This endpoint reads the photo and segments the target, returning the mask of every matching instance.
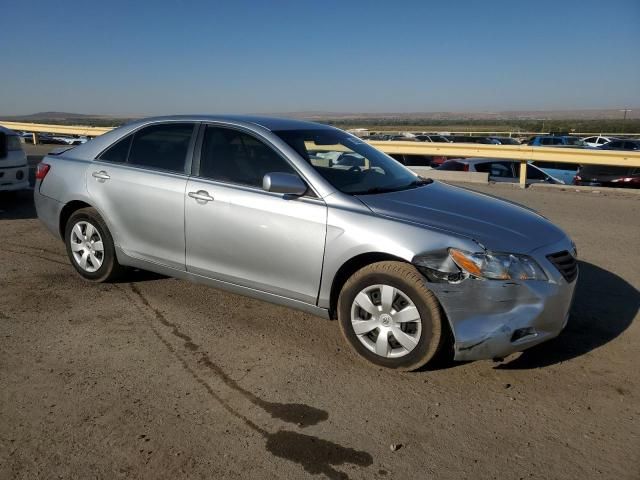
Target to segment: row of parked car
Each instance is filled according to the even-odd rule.
[[[517,139],[512,137],[492,136],[469,136],[455,135],[433,134],[374,134],[366,137],[367,140],[380,141],[405,141],[441,143],[450,143],[454,142],[467,143],[498,144],[518,145],[522,143]]]
[[[66,145],[79,145],[87,142],[89,139],[85,136],[61,135],[57,135],[46,133],[38,133],[38,143],[43,144]],[[20,135],[25,143],[33,143],[33,134],[29,132],[21,132]]]
[[[640,188],[640,168],[632,167],[617,167],[592,165],[584,166],[561,162],[530,162],[527,174],[527,183],[543,183],[633,188]],[[395,159],[408,166],[429,166],[440,170],[482,172],[488,173],[490,181],[501,182],[519,182],[520,162],[501,159],[483,158],[460,158],[432,157],[424,155],[392,155]],[[622,139],[597,135],[584,138],[568,135],[538,135],[527,140],[526,145],[613,150],[640,151],[640,139]],[[478,137],[434,135],[416,135],[415,138],[396,136],[387,140],[432,141],[438,141],[495,144],[521,144],[518,140],[508,137]],[[421,137],[437,138],[439,140],[426,140]]]

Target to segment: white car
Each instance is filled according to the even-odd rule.
[[[21,137],[15,132],[0,126],[0,191],[15,191],[29,188],[27,157],[22,147]]]
[[[583,138],[582,140],[587,146],[594,147],[599,147],[615,139],[612,137],[606,137],[598,135],[599,136],[594,136]]]
[[[87,137],[83,136],[79,137],[67,136],[54,136],[53,139],[62,142],[66,143],[68,145],[79,145],[87,142]]]

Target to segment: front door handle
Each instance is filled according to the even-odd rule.
[[[102,170],[101,171],[97,171],[92,173],[92,176],[97,179],[102,180],[106,180],[110,179],[110,177],[107,173],[106,171]]]
[[[208,192],[204,190],[199,190],[196,192],[188,192],[188,196],[195,199],[195,200],[200,201],[207,202],[212,201],[215,199],[211,196],[210,196]]]

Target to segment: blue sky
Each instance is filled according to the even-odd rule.
[[[640,0],[581,1],[412,1],[356,2],[327,0],[307,1],[146,1],[101,1],[5,2],[0,20],[0,41],[5,52],[0,83],[0,116],[50,110],[104,114],[223,113],[256,113],[309,111],[358,112],[477,111],[612,108],[640,105]]]

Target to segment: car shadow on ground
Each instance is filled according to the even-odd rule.
[[[24,191],[8,192],[0,192],[0,220],[32,219],[36,218],[36,212],[33,197],[33,190],[22,190]]]
[[[567,327],[557,338],[527,350],[514,360],[496,365],[497,369],[529,369],[545,367],[576,358],[608,343],[620,335],[630,326],[637,314],[640,307],[640,292],[621,277],[588,262],[579,261],[580,272],[572,309]]]

